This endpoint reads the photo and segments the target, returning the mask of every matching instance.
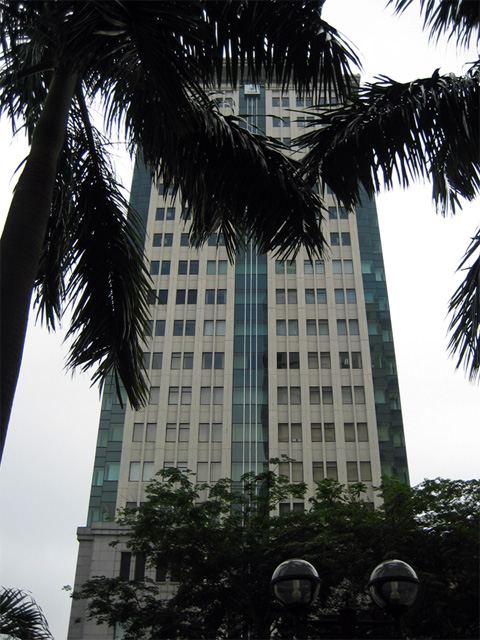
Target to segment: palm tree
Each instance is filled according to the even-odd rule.
[[[309,148],[303,162],[303,171],[308,181],[319,179],[330,188],[347,207],[351,207],[366,195],[372,196],[383,186],[391,188],[395,176],[404,187],[419,178],[430,178],[433,186],[433,198],[439,213],[454,212],[461,207],[460,196],[472,201],[480,193],[480,59],[472,64],[464,76],[444,75],[435,72],[432,77],[401,84],[385,76],[362,87],[341,106],[316,113],[312,123],[323,127],[306,133],[297,140],[298,145]],[[450,349],[458,358],[457,367],[463,365],[472,379],[480,377],[480,232],[476,233],[458,269],[467,271],[465,279],[451,299],[449,308],[452,315]],[[424,27],[430,30],[430,38],[435,39],[445,32],[460,45],[468,45],[471,40],[479,40],[480,14],[478,3],[467,0],[420,0],[419,5],[424,17]],[[390,0],[398,14],[404,11],[414,0]]]
[[[88,0],[29,1],[1,0],[2,69],[0,73],[0,112],[23,124],[31,142],[31,150],[15,190],[1,242],[2,356],[1,374],[2,452],[20,365],[31,298],[34,289],[40,314],[49,328],[54,328],[67,303],[73,306],[69,367],[95,368],[92,379],[102,384],[108,374],[114,375],[119,395],[122,384],[133,407],[143,404],[148,392],[141,365],[141,346],[147,320],[147,295],[150,284],[143,265],[142,227],[121,193],[108,160],[108,142],[91,123],[90,112],[94,100],[105,115],[106,134],[121,133],[133,155],[139,150],[153,177],[173,187],[189,205],[193,220],[191,242],[198,245],[220,227],[231,255],[252,239],[262,251],[295,252],[303,242],[311,253],[321,253],[325,241],[316,218],[322,202],[301,179],[298,163],[285,157],[270,139],[249,133],[236,118],[221,116],[209,91],[225,82],[236,84],[245,78],[281,81],[286,88],[292,82],[300,93],[316,91],[318,86],[341,98],[349,93],[353,79],[350,67],[359,64],[356,55],[321,17],[322,2],[274,1],[269,2],[194,0],[152,2]]]
[[[49,629],[47,621],[43,613],[32,597],[22,590],[10,588],[2,588],[0,591],[0,636],[14,640],[53,640],[53,637]]]

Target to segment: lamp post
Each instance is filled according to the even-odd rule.
[[[373,570],[368,585],[373,601],[393,617],[395,621],[395,636],[399,631],[399,620],[401,615],[406,612],[416,599],[420,583],[414,570],[405,562],[398,560],[384,561]],[[291,559],[280,564],[274,571],[271,581],[271,589],[276,599],[289,611],[295,615],[296,624],[306,613],[309,607],[317,598],[320,587],[320,579],[316,570],[309,562],[298,559]],[[368,626],[372,627],[385,625],[385,622],[357,620],[356,611],[349,606],[341,610],[338,618],[325,617],[321,620],[326,624],[335,624],[340,625],[342,638],[355,638],[357,626]],[[294,636],[297,637],[298,625]]]

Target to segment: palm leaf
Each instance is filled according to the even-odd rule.
[[[467,270],[467,274],[464,280],[450,300],[449,311],[452,316],[449,328],[451,335],[449,346],[450,352],[458,356],[457,369],[463,364],[464,368],[469,371],[470,380],[476,380],[480,375],[480,230],[473,239],[458,268],[459,271]],[[473,263],[469,268],[466,264],[474,259]]]
[[[53,636],[49,630],[47,621],[40,608],[29,594],[18,589],[8,588],[2,588],[0,591],[0,635],[3,637],[22,640],[53,640]]]
[[[66,305],[71,302],[73,310],[72,321],[67,337],[73,339],[67,366],[87,369],[96,366],[92,380],[102,386],[107,376],[112,372],[120,395],[120,380],[122,381],[132,406],[139,407],[147,398],[147,385],[143,375],[142,352],[140,343],[147,330],[148,311],[147,292],[151,285],[143,261],[143,230],[137,216],[122,196],[103,151],[106,142],[96,130],[83,120],[81,112],[73,110],[69,129],[69,134],[60,165],[45,249],[36,283],[39,312],[49,326],[55,328],[55,318],[60,318]]]
[[[449,39],[456,38],[458,44],[468,47],[472,38],[479,40],[480,14],[478,3],[474,0],[433,0],[420,0],[420,10],[424,17],[424,28],[430,30],[430,38],[437,41],[443,33],[447,33]],[[389,4],[393,4],[397,13],[401,13],[412,4],[414,0],[389,0]],[[418,5],[418,0],[414,3]]]
[[[315,124],[323,125],[321,129],[305,133],[296,141],[303,147],[310,147],[303,161],[305,173],[311,181],[318,177],[331,188],[345,205],[352,206],[360,200],[362,186],[371,197],[383,185],[390,189],[396,176],[404,187],[419,178],[431,177],[433,185],[433,197],[438,209],[444,213],[449,209],[455,211],[460,195],[471,201],[480,191],[480,102],[479,73],[475,68],[472,73],[462,77],[437,75],[409,83],[399,83],[385,77],[360,89],[358,95],[347,104],[337,109],[323,112],[315,118]]]

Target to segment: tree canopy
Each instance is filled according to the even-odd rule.
[[[422,582],[418,601],[405,617],[405,631],[419,638],[475,638],[478,631],[478,527],[480,523],[480,481],[427,480],[413,489],[387,477],[378,490],[385,501],[377,511],[361,499],[365,488],[361,483],[345,487],[330,479],[317,483],[316,492],[306,509],[277,512],[278,504],[303,504],[306,486],[302,483],[290,484],[287,478],[271,471],[257,475],[247,474],[241,484],[225,479],[213,485],[195,483],[190,474],[168,468],[147,488],[148,500],[137,509],[124,509],[117,521],[128,535],[127,547],[135,557],[146,561],[147,571],[144,580],[128,581],[115,577],[94,577],[74,597],[88,600],[88,615],[110,626],[121,625],[129,640],[146,637],[164,638],[173,637],[186,638],[291,637],[292,621],[269,595],[269,582],[276,566],[289,558],[302,558],[315,565],[322,581],[319,599],[310,614],[308,637],[339,637],[340,629],[334,624],[325,625],[325,616],[336,615],[347,603],[354,604],[361,619],[381,621],[383,614],[374,608],[365,592],[371,570],[388,556],[401,558],[412,566]],[[368,637],[390,637],[389,622],[373,631]],[[162,583],[169,575],[171,598],[160,597]],[[357,637],[366,637],[361,627]]]
[[[68,336],[73,338],[68,366],[94,370],[92,379],[102,385],[107,375],[113,375],[119,392],[121,383],[133,408],[145,402],[148,387],[142,370],[141,345],[148,317],[147,295],[151,285],[143,263],[143,230],[120,190],[109,162],[108,141],[91,123],[91,106],[104,112],[107,135],[122,135],[132,155],[139,151],[153,178],[179,189],[193,216],[191,243],[198,245],[220,228],[230,255],[253,240],[262,251],[295,252],[302,243],[312,252],[321,253],[325,242],[316,218],[322,203],[300,176],[298,163],[284,155],[273,141],[247,130],[237,118],[220,114],[212,91],[245,80],[277,81],[285,88],[292,84],[301,93],[317,93],[320,86],[341,99],[351,91],[356,55],[331,26],[321,19],[322,2],[172,1],[163,2],[121,1],[111,2],[58,0],[51,2],[0,1],[1,27],[0,115],[10,117],[14,132],[25,127],[32,147],[15,191],[1,241],[2,353],[2,444],[5,436],[19,370],[32,291],[47,326],[53,329],[70,303],[74,315]]]

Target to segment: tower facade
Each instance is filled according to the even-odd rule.
[[[174,467],[193,470],[198,480],[214,482],[225,476],[237,481],[248,471],[262,472],[271,458],[286,455],[293,461],[279,463],[279,472],[309,485],[308,497],[314,494],[315,482],[330,476],[345,484],[361,480],[368,487],[365,499],[375,503],[374,489],[384,473],[409,482],[391,325],[375,202],[367,200],[353,212],[347,212],[330,193],[326,195],[329,215],[323,223],[330,250],[328,259],[311,261],[302,249],[293,261],[282,261],[251,248],[230,264],[221,234],[214,234],[200,251],[189,248],[189,213],[159,184],[155,185],[139,166],[135,169],[130,200],[145,221],[145,251],[153,281],[151,331],[145,346],[145,362],[151,384],[149,405],[139,411],[120,407],[113,384],[104,390],[87,525],[78,529],[80,546],[75,588],[94,575],[138,577],[145,567],[137,567],[122,545],[108,546],[119,534],[112,519],[119,508],[137,505],[145,499],[145,486],[161,468]],[[309,118],[298,111],[309,105],[307,99],[262,86],[247,85],[217,94],[224,112],[241,115],[247,125],[289,145],[291,139],[301,134]],[[114,632],[85,619],[83,602],[73,604],[69,638],[86,640],[114,638]],[[303,508],[303,504],[283,503],[280,510]]]

